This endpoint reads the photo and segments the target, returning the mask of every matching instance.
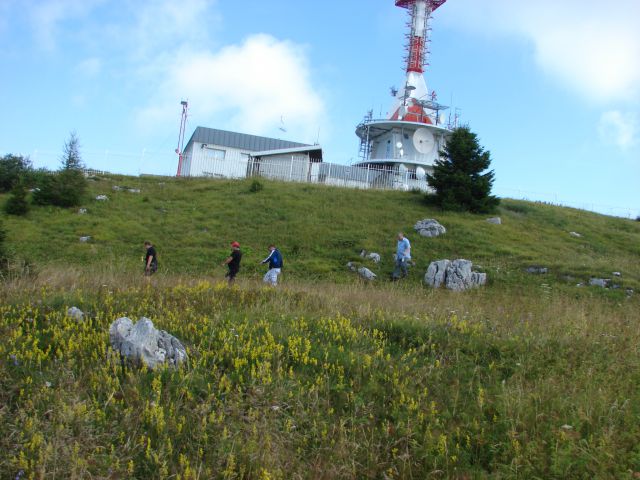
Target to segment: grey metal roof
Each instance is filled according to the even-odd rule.
[[[252,153],[253,157],[265,156],[270,155],[276,155],[292,153],[302,153],[319,150],[320,152],[323,148],[319,145],[314,145],[312,146],[307,146],[288,148],[270,150],[262,151],[257,151]]]
[[[250,151],[261,151],[276,150],[300,147],[307,147],[311,145],[306,144],[259,136],[221,130],[197,126],[184,151],[188,151],[194,142],[222,146]]]

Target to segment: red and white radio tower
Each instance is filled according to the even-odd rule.
[[[395,120],[402,119],[406,121],[417,121],[423,123],[432,123],[430,116],[418,102],[431,98],[435,100],[429,93],[423,73],[428,60],[430,37],[431,32],[429,23],[433,12],[448,0],[396,0],[394,5],[410,10],[410,32],[408,36],[408,41],[406,63],[406,77],[405,84],[399,93],[397,104],[392,112],[391,119]]]
[[[188,101],[181,101],[182,109],[180,128],[178,141],[178,145],[175,151],[178,155],[178,165],[176,177],[180,177],[182,175],[183,155],[184,139],[188,110]]]
[[[429,91],[423,75],[430,49],[430,22],[433,12],[444,4],[447,0],[395,0],[395,5],[409,11],[409,28],[404,85],[399,89],[391,89],[394,99],[392,108],[385,119],[374,119],[371,111],[356,128],[356,133],[360,139],[360,160],[357,165],[361,167],[372,168],[385,173],[376,176],[374,182],[384,182],[393,188],[412,188],[427,189],[426,174],[432,172],[440,152],[452,130],[443,113],[448,107],[437,103],[435,92]]]

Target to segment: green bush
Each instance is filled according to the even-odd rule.
[[[29,212],[29,204],[27,200],[27,192],[23,183],[20,182],[15,184],[8,199],[5,204],[4,209],[7,214],[21,216]]]
[[[250,186],[249,191],[252,193],[256,193],[261,191],[264,189],[264,185],[261,181],[257,179],[253,179]]]
[[[72,207],[80,205],[87,189],[87,181],[82,170],[83,166],[80,156],[78,140],[76,134],[72,133],[68,142],[65,143],[64,152],[62,159],[62,169],[58,172],[42,176],[39,180],[38,188],[34,193],[33,199],[35,203],[42,205],[51,205],[63,207]]]
[[[491,194],[491,190],[494,179],[494,170],[487,171],[490,166],[490,153],[481,147],[476,134],[470,131],[469,127],[464,126],[453,131],[444,148],[440,153],[441,157],[435,164],[433,174],[427,175],[428,184],[435,190],[435,195],[428,195],[427,201],[445,210],[462,211],[469,211],[475,213],[487,213],[493,211],[499,203],[499,199]]]
[[[7,271],[8,258],[5,245],[6,233],[3,226],[2,222],[0,220],[0,273]]]
[[[0,159],[0,192],[9,192],[31,169],[31,164],[29,158],[16,155],[8,154],[1,158]]]

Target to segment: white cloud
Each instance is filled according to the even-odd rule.
[[[638,115],[634,113],[626,113],[615,110],[604,112],[601,116],[598,129],[601,140],[607,144],[614,145],[624,150],[628,149],[637,145],[640,132],[640,124],[638,120]]]
[[[490,2],[480,2],[476,0],[457,0],[446,4],[438,14],[446,18],[452,25],[482,32],[487,35],[514,35],[522,37],[531,42],[536,61],[542,69],[562,82],[568,87],[595,101],[636,100],[640,94],[640,31],[638,20],[640,16],[640,3],[636,0],[616,0],[606,3],[596,0],[538,0],[534,2],[525,2],[509,0],[494,0]],[[445,7],[448,11],[444,16]]]
[[[209,0],[182,0],[178,3],[174,0],[152,0],[143,2],[135,2],[132,13],[133,25],[126,25],[124,31],[119,32],[130,44],[131,52],[138,57],[144,57],[161,49],[175,50],[177,46],[187,43],[198,45],[206,45],[210,40],[210,32],[216,28],[220,20],[212,7],[216,2]]]
[[[41,1],[35,0],[27,0],[24,5],[20,5],[27,13],[30,18],[34,35],[37,42],[40,47],[46,50],[56,50],[61,24],[69,20],[83,18],[87,15],[98,5],[105,0],[45,0]]]
[[[100,74],[102,70],[103,64],[101,59],[94,57],[85,59],[76,66],[76,72],[86,77],[94,77]]]
[[[315,89],[313,84],[308,61],[303,48],[290,42],[276,39],[268,35],[259,34],[249,37],[244,43],[225,47],[216,52],[181,52],[177,63],[166,65],[165,81],[160,84],[152,104],[140,112],[138,117],[140,124],[152,129],[159,122],[176,121],[179,99],[188,98],[198,121],[207,121],[208,125],[229,128],[249,133],[268,135],[281,126],[281,117],[284,117],[288,137],[307,142],[314,140],[320,126],[325,127],[325,107],[322,99]]]

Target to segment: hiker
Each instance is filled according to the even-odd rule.
[[[397,236],[397,246],[395,268],[392,275],[393,280],[397,280],[402,277],[406,277],[408,273],[409,262],[411,261],[411,246],[409,241],[402,232],[399,232]]]
[[[158,260],[157,253],[150,241],[145,241],[144,246],[146,250],[145,261],[145,276],[150,276],[154,274],[157,270],[158,266]]]
[[[271,244],[268,248],[270,253],[261,263],[262,264],[269,263],[269,269],[266,273],[263,278],[263,282],[273,286],[277,286],[278,275],[281,273],[281,269],[283,265],[283,260],[281,254],[275,245]]]
[[[240,265],[242,254],[240,250],[240,244],[236,241],[231,243],[232,250],[230,255],[222,264],[222,266],[227,265],[228,267],[228,271],[225,275],[225,278],[228,278],[228,283],[230,287],[233,284],[236,276],[240,269]]]

